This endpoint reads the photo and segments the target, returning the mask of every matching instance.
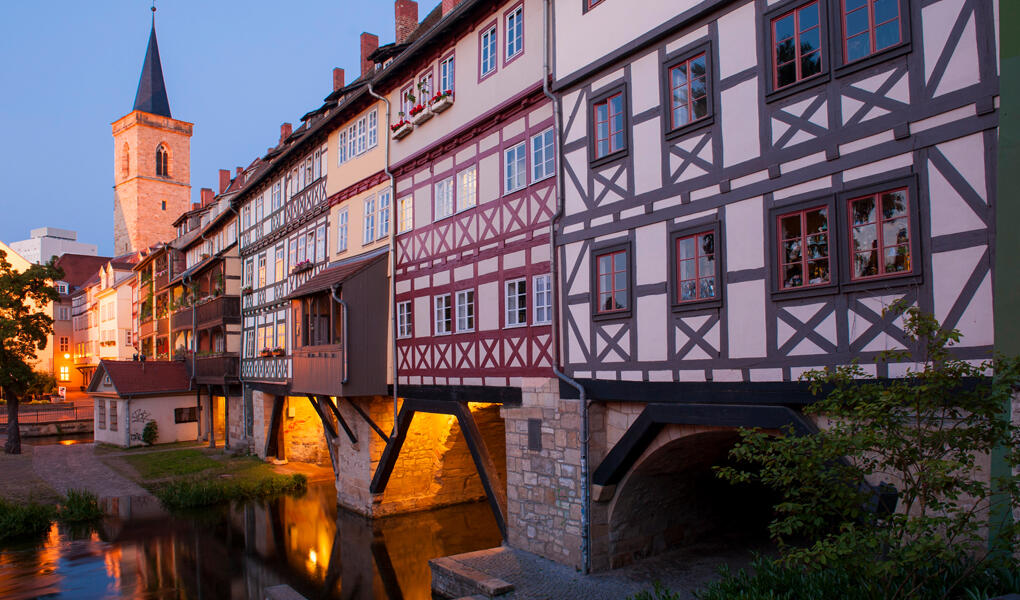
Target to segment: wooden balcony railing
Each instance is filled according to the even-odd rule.
[[[259,358],[246,358],[241,361],[241,372],[243,377],[247,380],[252,380],[282,382],[290,378],[291,357],[261,357]]]
[[[240,361],[238,353],[219,353],[219,354],[199,356],[195,357],[195,378],[198,383],[218,383],[238,380]]]
[[[236,296],[220,296],[210,301],[196,306],[196,318],[197,326],[201,328],[229,322],[240,323],[240,299]]]
[[[188,307],[174,312],[171,317],[171,331],[178,331],[191,328],[193,324],[192,308]]]
[[[342,346],[337,345],[305,347],[295,350],[293,354],[293,374],[291,388],[295,393],[337,396],[343,395],[341,382],[344,376],[344,355]]]

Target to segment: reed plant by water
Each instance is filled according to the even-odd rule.
[[[35,503],[21,504],[15,504],[0,499],[0,542],[43,535],[50,527],[56,511],[53,507]]]
[[[213,505],[236,500],[261,499],[286,494],[302,493],[307,489],[307,478],[302,474],[284,475],[270,474],[265,476],[222,479],[195,478],[179,479],[158,486],[152,491],[164,506],[171,509],[185,509]]]
[[[66,523],[84,523],[98,520],[103,517],[103,512],[99,505],[97,496],[86,490],[69,490],[67,496],[61,503],[56,514],[57,520]]]

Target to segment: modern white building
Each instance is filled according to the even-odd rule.
[[[41,264],[47,262],[54,256],[58,257],[66,253],[94,256],[98,255],[98,249],[97,245],[77,242],[77,232],[51,227],[43,227],[31,230],[29,239],[10,243],[10,247],[32,263]]]

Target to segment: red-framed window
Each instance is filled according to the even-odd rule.
[[[628,280],[628,261],[627,250],[618,250],[596,256],[598,283],[598,298],[597,313],[609,313],[623,311],[629,309]]]
[[[600,158],[623,149],[624,143],[623,93],[619,92],[593,105],[594,111],[595,133],[596,140],[595,149],[595,159]]]
[[[708,112],[706,55],[702,53],[670,68],[671,104],[671,117],[672,127],[676,128],[706,117]]]
[[[909,197],[907,188],[900,188],[848,200],[848,206],[850,230],[851,277],[854,281],[908,273],[912,270],[911,251],[911,231],[909,209]]]
[[[779,271],[780,290],[792,289],[829,284],[832,280],[830,259],[831,255],[830,218],[828,207],[821,206],[784,214],[778,217]]]
[[[900,0],[841,0],[844,50],[844,61],[848,63],[868,56],[879,51],[897,44],[901,41]]]
[[[716,266],[715,231],[708,231],[676,238],[677,300],[680,303],[712,299],[717,298],[716,277]]]
[[[774,89],[779,89],[820,73],[822,69],[821,35],[819,2],[815,1],[796,8],[771,20],[772,32]]]

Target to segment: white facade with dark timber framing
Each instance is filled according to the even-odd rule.
[[[565,369],[593,397],[591,462],[595,492],[588,525],[609,531],[590,540],[593,566],[621,565],[661,546],[663,540],[632,526],[624,508],[638,512],[645,506],[628,494],[628,486],[640,486],[642,461],[655,461],[655,451],[681,451],[685,435],[704,446],[705,426],[769,425],[800,420],[787,408],[810,400],[798,378],[803,371],[859,360],[877,376],[899,377],[913,364],[872,364],[882,351],[905,348],[902,321],[884,310],[902,298],[964,334],[955,351],[964,358],[986,359],[993,347],[991,248],[993,244],[998,110],[997,3],[971,0],[721,0],[643,3],[641,10],[621,0],[555,2],[555,84],[563,116],[561,156],[565,211],[557,224],[556,243],[560,271],[562,354]],[[697,413],[690,403],[731,405]],[[733,442],[722,432],[720,447]]]

